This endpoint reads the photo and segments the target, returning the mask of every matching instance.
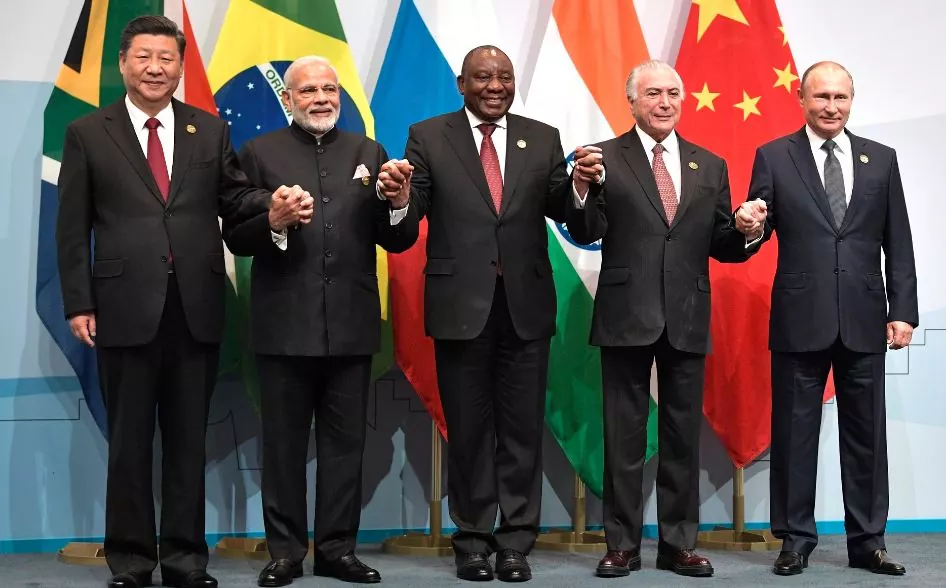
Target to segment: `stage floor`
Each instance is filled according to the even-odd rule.
[[[889,553],[907,567],[907,576],[890,578],[847,567],[844,537],[825,536],[810,560],[810,566],[802,576],[781,579],[770,572],[776,552],[751,553],[703,551],[713,562],[717,574],[709,581],[685,578],[655,569],[656,541],[645,541],[643,549],[644,569],[623,580],[600,580],[593,575],[598,554],[560,554],[536,551],[532,557],[534,579],[529,585],[548,587],[585,587],[589,584],[660,587],[689,586],[706,583],[724,584],[729,588],[755,587],[766,581],[792,587],[894,586],[901,587],[946,587],[946,534],[898,534],[888,536]],[[102,588],[110,576],[105,566],[87,567],[59,563],[54,554],[20,554],[0,556],[0,587],[61,588]],[[395,556],[382,553],[378,545],[364,545],[357,551],[365,562],[380,570],[384,586],[420,588],[464,584],[455,577],[452,557],[430,559]],[[220,582],[220,587],[256,587],[256,576],[266,562],[212,557],[209,570]],[[343,586],[342,582],[311,576],[311,562],[306,562],[306,576],[295,581],[292,586]],[[156,572],[153,580],[160,581]]]

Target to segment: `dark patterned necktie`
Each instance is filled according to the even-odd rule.
[[[820,148],[827,152],[827,156],[824,166],[824,187],[828,198],[829,206],[838,227],[842,224],[846,211],[847,206],[843,176],[840,163],[834,152],[837,145],[832,139],[827,139]]]

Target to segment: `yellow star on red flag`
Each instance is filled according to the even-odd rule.
[[[784,69],[773,68],[773,69],[777,76],[777,80],[773,86],[773,88],[783,86],[787,92],[791,93],[791,88],[792,82],[799,79],[797,75],[793,74],[791,70],[791,63],[789,62]]]
[[[697,99],[698,103],[695,110],[698,111],[705,107],[715,112],[714,101],[721,93],[715,92],[710,92],[707,83],[704,83],[702,90],[699,92],[692,92],[691,95]]]
[[[697,42],[701,39],[708,28],[718,16],[725,17],[748,26],[748,22],[736,0],[693,0],[693,4],[699,6],[699,16],[697,36]]]
[[[761,116],[761,113],[758,109],[757,105],[762,96],[758,96],[753,98],[749,96],[747,92],[743,91],[743,98],[742,102],[736,104],[733,106],[742,110],[743,110],[744,122],[749,118],[750,114],[753,114]]]

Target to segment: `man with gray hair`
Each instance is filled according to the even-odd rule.
[[[341,89],[336,71],[324,57],[303,57],[288,67],[282,99],[293,120],[290,126],[250,140],[240,151],[240,164],[257,186],[296,185],[315,196],[314,222],[297,230],[276,230],[263,215],[234,229],[227,241],[235,255],[254,255],[252,270],[252,343],[260,375],[263,448],[262,498],[267,544],[272,560],[259,574],[259,586],[284,586],[303,574],[302,565],[308,550],[308,526],[306,522],[306,455],[314,414],[317,455],[314,561],[314,574],[357,583],[379,583],[381,574],[362,563],[353,553],[361,514],[362,464],[372,355],[379,350],[381,317],[376,268],[376,245],[392,252],[402,252],[415,243],[418,233],[417,207],[410,204],[410,165],[389,160],[382,146],[367,137],[338,130]]]
[[[603,495],[603,515],[608,551],[595,570],[599,577],[621,577],[641,567],[640,548],[643,516],[642,471],[646,448],[651,366],[656,360],[659,392],[659,462],[656,482],[659,536],[657,567],[686,576],[705,577],[714,574],[710,561],[694,552],[699,522],[699,448],[705,357],[709,353],[710,301],[709,257],[725,263],[747,260],[746,237],[733,226],[726,161],[678,136],[674,129],[680,117],[684,93],[681,78],[669,64],[650,60],[634,68],[625,87],[636,126],[624,134],[598,145],[608,166],[603,192],[585,202],[583,216],[567,225],[571,236],[581,244],[603,239],[602,260],[591,331],[591,344],[601,347],[605,441],[605,473]],[[579,148],[576,159],[585,155]]]

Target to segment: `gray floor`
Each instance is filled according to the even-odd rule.
[[[674,586],[725,585],[729,588],[754,587],[764,583],[776,586],[807,587],[878,586],[946,588],[946,534],[899,534],[887,537],[890,553],[906,565],[909,573],[903,578],[888,578],[848,567],[843,537],[836,536],[824,537],[811,559],[809,568],[801,577],[781,578],[769,573],[775,553],[702,552],[713,560],[717,575],[710,579],[688,579],[655,569],[656,542],[648,541],[644,544],[644,569],[624,579],[602,580],[594,577],[593,570],[599,556],[595,554],[558,554],[536,551],[530,559],[533,565],[534,579],[530,586],[555,587],[570,587],[590,585],[668,587]],[[66,588],[103,587],[110,574],[105,567],[73,566],[59,563],[53,554],[0,555],[0,587]],[[359,553],[367,563],[380,570],[385,586],[412,587],[428,587],[466,584],[455,578],[452,558],[422,559],[382,554],[378,546],[361,546]],[[256,575],[266,562],[238,560],[212,557],[209,571],[218,578],[221,587],[256,587]],[[311,564],[306,565],[306,576],[292,584],[299,587],[342,586],[342,582],[311,576]]]

